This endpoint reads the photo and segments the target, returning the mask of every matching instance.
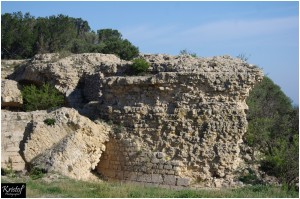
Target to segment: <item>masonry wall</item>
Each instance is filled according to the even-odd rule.
[[[252,84],[255,80],[255,75],[244,74],[245,79],[226,73],[161,73],[155,76],[137,77],[110,77],[103,80],[103,93],[99,110],[101,117],[122,127],[119,131],[115,132],[117,139],[110,139],[106,151],[97,168],[99,172],[109,179],[116,179],[170,185],[185,186],[196,183],[206,186],[218,186],[234,184],[232,174],[239,164],[239,145],[242,141],[242,137],[247,128],[246,113],[247,107],[245,99]],[[162,158],[157,160],[157,155]]]
[[[115,180],[121,180],[135,182],[139,182],[145,184],[159,185],[176,186],[189,186],[190,182],[190,178],[184,178],[180,176],[181,168],[181,162],[177,161],[168,161],[164,154],[160,152],[154,153],[144,151],[132,140],[121,140],[111,139],[106,146],[106,150],[101,158],[99,163],[96,169],[99,174],[101,174],[104,179]]]

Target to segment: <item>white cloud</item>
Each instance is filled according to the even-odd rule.
[[[210,39],[217,39],[215,40],[224,39],[233,39],[238,38],[236,39],[243,38],[253,36],[257,36],[272,35],[277,33],[281,33],[298,27],[299,22],[297,17],[288,17],[284,18],[267,19],[247,20],[234,20],[220,21],[208,24],[201,25],[196,27],[193,27],[179,34],[183,35],[188,38],[193,38],[198,39],[204,38],[205,40]]]
[[[121,30],[125,38],[127,38],[132,41],[137,45],[142,46],[172,45],[181,46],[197,45],[200,43],[208,43],[220,41],[227,42],[234,40],[243,39],[251,37],[257,37],[257,38],[265,36],[288,32],[293,29],[297,31],[299,22],[298,17],[286,17],[284,18],[263,19],[247,20],[242,19],[218,21],[210,23],[197,25],[190,27],[184,28],[179,25],[156,26],[150,25],[140,25],[136,27],[129,27]]]

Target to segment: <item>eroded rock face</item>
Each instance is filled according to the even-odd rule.
[[[190,56],[142,55],[151,65],[148,76],[126,76],[124,72],[128,70],[130,62],[121,60],[113,55],[93,54],[84,54],[61,58],[56,54],[36,55],[29,64],[18,71],[10,77],[20,81],[30,81],[38,83],[48,81],[66,95],[70,105],[91,118],[95,119],[100,118],[115,125],[111,127],[115,130],[108,135],[109,127],[90,125],[78,128],[75,126],[82,121],[65,122],[52,127],[45,126],[42,121],[32,122],[31,136],[24,148],[24,158],[33,164],[42,166],[48,170],[56,170],[75,178],[88,175],[88,171],[95,168],[104,178],[134,181],[144,183],[163,184],[169,186],[189,186],[195,183],[201,186],[234,186],[233,173],[240,163],[239,148],[243,136],[247,128],[246,111],[248,107],[245,101],[251,88],[264,77],[261,70],[240,60],[226,56],[207,58],[194,58]],[[46,137],[42,141],[39,137]]]
[[[246,111],[248,107],[245,101],[250,89],[256,82],[261,80],[263,75],[260,70],[239,60],[228,57],[221,57],[200,59],[183,57],[157,56],[145,56],[150,63],[154,59],[153,70],[164,71],[155,75],[131,77],[110,77],[102,78],[102,96],[99,110],[101,117],[123,126],[125,130],[121,131],[110,146],[112,148],[103,154],[106,159],[101,160],[98,167],[99,172],[111,178],[126,180],[134,180],[149,183],[155,183],[152,177],[161,179],[161,184],[174,185],[182,185],[183,180],[187,186],[190,182],[201,184],[205,186],[223,186],[234,183],[232,173],[240,163],[239,152],[239,145],[242,141],[242,137],[247,128]],[[157,153],[162,154],[161,158],[155,158]]]
[[[100,72],[106,75],[115,75],[122,72],[130,62],[122,60],[114,55],[107,55],[96,53],[75,54],[64,58],[55,53],[53,54],[39,54],[33,57],[32,60],[25,65],[19,68],[10,78],[20,82],[21,81],[27,81],[39,84],[47,82],[53,85],[66,96],[71,107],[77,108],[83,106],[83,95],[85,76],[99,72]]]
[[[102,153],[106,149],[104,144],[108,139],[108,135],[110,127],[102,123],[96,124],[87,118],[80,115],[76,110],[67,108],[62,108],[49,113],[46,111],[37,111],[25,113],[19,113],[3,111],[2,118],[2,138],[7,144],[15,137],[14,133],[19,131],[19,136],[15,138],[14,147],[15,149],[14,154],[8,153],[12,150],[5,145],[2,149],[2,164],[9,161],[7,159],[16,159],[23,160],[23,166],[27,163],[32,166],[37,166],[48,171],[57,171],[67,176],[77,179],[88,179],[92,176],[91,171],[95,168],[98,163]],[[55,125],[48,125],[43,121],[48,118],[55,119]],[[9,125],[11,125],[16,129],[11,129],[5,122],[10,119]],[[17,166],[21,167],[21,163]]]
[[[15,108],[22,107],[23,101],[20,89],[19,88],[18,82],[12,80],[8,80],[4,79],[5,80],[1,80],[1,106],[4,107],[11,107]]]

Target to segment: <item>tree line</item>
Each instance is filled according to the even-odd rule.
[[[92,31],[87,21],[80,18],[75,18],[60,14],[56,16],[42,17],[35,18],[28,13],[22,14],[22,12],[17,12],[13,13],[6,13],[1,15],[1,59],[20,59],[29,58],[39,53],[50,53],[66,51],[73,53],[96,53],[115,54],[121,58],[121,59],[130,60],[139,54],[139,49],[126,39],[123,38],[121,33],[117,30],[109,29],[101,29],[96,32]]]
[[[249,108],[247,116],[249,124],[248,125],[248,130],[245,136],[245,142],[250,146],[263,153],[264,157],[260,160],[261,170],[265,171],[267,174],[278,177],[282,183],[287,185],[290,189],[298,182],[299,172],[299,108],[292,105],[292,101],[283,93],[279,86],[274,83],[271,79],[265,76],[262,82],[257,84],[250,93],[247,102]]]

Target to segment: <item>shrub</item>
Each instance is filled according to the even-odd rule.
[[[260,180],[258,178],[255,173],[252,169],[247,169],[248,173],[243,175],[239,177],[239,180],[244,183],[249,184],[255,185],[259,184],[263,184],[264,183]]]
[[[188,55],[192,57],[195,57],[196,59],[197,55],[197,54],[193,52],[191,52],[186,49],[182,50],[181,50],[179,54],[180,55]]]
[[[130,66],[131,72],[135,75],[137,75],[147,72],[148,69],[150,65],[149,64],[147,61],[141,58],[138,58],[133,60],[133,64]]]
[[[48,118],[44,120],[44,123],[49,126],[51,126],[55,124],[56,120],[52,118]]]
[[[290,189],[294,186],[299,175],[299,112],[298,107],[293,107],[291,101],[272,80],[267,77],[264,77],[263,81],[256,85],[251,92],[247,100],[249,107],[247,117],[249,124],[247,133],[245,135],[245,142],[250,146],[263,153],[265,158],[260,161],[261,167],[259,168],[267,173],[267,174],[276,176],[281,182],[286,183]]]
[[[43,169],[37,167],[33,167],[35,168],[32,168],[29,174],[30,178],[34,180],[38,179],[43,177],[45,172],[44,171]]]
[[[45,110],[62,106],[64,103],[64,96],[57,90],[52,86],[51,85],[46,83],[47,84],[43,84],[40,88],[34,85],[24,86],[22,91],[22,95],[24,104],[24,110],[27,111],[41,110]]]

